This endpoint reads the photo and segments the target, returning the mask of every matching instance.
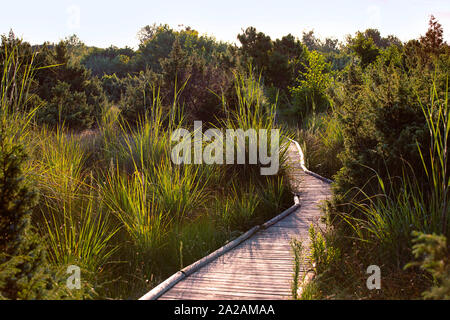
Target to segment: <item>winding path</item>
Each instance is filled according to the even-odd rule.
[[[309,228],[311,224],[320,224],[321,211],[320,203],[331,196],[329,183],[304,171],[301,162],[301,153],[293,142],[288,151],[290,181],[294,190],[299,196],[299,203],[277,219],[283,218],[267,228],[261,228],[244,241],[228,251],[206,262],[188,274],[181,271],[165,284],[161,285],[140,299],[181,300],[267,300],[290,299],[294,260],[290,244],[291,238],[296,238],[302,241],[304,247],[308,250],[309,240]],[[300,278],[307,272],[307,264],[305,260],[302,264]]]

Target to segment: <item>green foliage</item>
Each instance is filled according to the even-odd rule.
[[[165,249],[170,248],[171,256],[167,258],[167,264],[179,269],[183,268],[197,261],[201,257],[205,257],[217,248],[221,248],[225,243],[234,236],[214,219],[214,214],[207,213],[185,224],[178,229],[176,227],[168,236],[168,243]],[[179,262],[179,265],[174,266],[175,262]]]
[[[2,170],[0,178],[1,199],[0,210],[2,212],[1,235],[1,245],[4,249],[8,243],[16,243],[20,246],[20,238],[25,236],[29,223],[31,209],[35,203],[35,194],[22,184],[22,171],[21,167],[26,158],[21,147],[17,146],[11,146],[7,145],[4,137],[5,133],[3,128],[1,135],[0,145],[2,158]],[[12,252],[18,250],[18,247],[11,247]]]
[[[58,130],[54,133],[45,131],[41,133],[44,137],[39,152],[41,156],[38,167],[38,173],[42,179],[37,183],[43,198],[39,203],[40,230],[42,234],[48,235],[46,240],[50,261],[56,265],[68,265],[73,264],[81,267],[88,272],[95,272],[104,265],[117,248],[108,243],[118,230],[112,226],[101,201],[94,192],[92,184],[92,177],[85,174],[84,169],[86,158],[79,141],[73,136],[68,134],[62,130]]]
[[[308,60],[308,64],[309,65],[305,66],[306,71],[300,73],[301,78],[298,79],[299,85],[312,92],[323,92],[328,86],[330,82],[330,78],[325,74],[329,69],[329,65],[325,62],[323,58],[318,52],[314,51],[309,53]]]
[[[259,68],[259,70],[269,65],[269,56],[273,46],[271,38],[263,33],[258,31],[253,27],[248,27],[243,34],[238,35],[238,39],[241,43],[242,47],[242,51],[247,57],[252,59],[252,63]]]
[[[412,255],[427,254],[424,262],[419,264],[423,269],[439,276],[438,287],[425,294],[429,298],[441,298],[448,292],[446,273],[436,267],[435,261],[440,265],[446,264],[439,260],[445,246],[444,240],[450,232],[448,219],[449,211],[447,190],[449,185],[448,164],[446,148],[448,140],[449,125],[448,110],[448,85],[443,88],[438,85],[439,73],[436,73],[435,81],[430,84],[431,90],[427,105],[417,102],[419,110],[422,114],[422,125],[427,135],[428,144],[420,143],[417,138],[415,149],[419,158],[415,163],[411,161],[403,165],[403,170],[395,180],[391,173],[396,167],[386,159],[388,171],[377,173],[374,182],[367,178],[359,180],[368,183],[361,188],[356,188],[350,199],[353,210],[349,210],[345,213],[335,213],[334,225],[349,239],[358,239],[357,252],[348,251],[348,241],[338,241],[334,242],[345,254],[356,260],[361,259],[365,264],[383,263],[383,267],[392,275],[388,280],[392,288],[406,286],[411,290],[409,296],[417,296],[419,291],[429,285],[429,281],[420,273],[414,272],[405,273],[402,266],[412,259]],[[442,234],[442,237],[422,235],[415,241],[411,235],[411,231],[418,231],[412,235],[425,234]],[[355,265],[350,270],[354,277],[361,278]],[[402,295],[401,291],[395,290],[388,293],[394,296]],[[366,187],[371,183],[377,183],[377,189]],[[337,177],[338,187],[341,180],[342,170]],[[353,191],[348,189],[347,197]],[[345,207],[338,207],[342,212]],[[363,167],[369,172],[371,168]],[[357,290],[353,286],[351,290]],[[346,164],[344,158],[344,169]]]
[[[59,82],[51,90],[52,100],[47,104],[41,108],[39,110],[37,114],[39,121],[54,127],[64,125],[70,128],[85,129],[91,127],[94,122],[92,111],[90,107],[87,103],[86,94],[83,92],[75,92],[71,91],[70,84],[63,82]]]
[[[238,35],[238,39],[241,44],[240,51],[243,57],[241,63],[255,67],[257,73],[261,73],[263,77],[264,81],[267,86],[271,86],[281,91],[284,95],[288,94],[288,87],[294,84],[298,72],[302,67],[301,63],[305,60],[306,49],[299,40],[290,34],[274,41],[263,33],[258,31],[253,27],[249,27],[243,33]]]
[[[114,75],[104,75],[101,79],[102,86],[105,93],[108,97],[111,102],[116,103],[120,100],[121,96],[125,93],[126,87],[126,83],[120,79],[118,78],[116,74],[112,74]]]
[[[315,37],[313,29],[312,31],[307,32],[303,32],[302,42],[306,47],[309,51],[317,51],[325,57],[326,61],[331,64],[331,69],[334,71],[341,71],[347,66],[351,59],[350,55],[345,48],[337,39],[327,38],[323,41]]]
[[[88,128],[94,124],[95,118],[99,116],[101,108],[108,102],[98,79],[92,78],[89,72],[82,66],[71,58],[68,42],[62,41],[56,45],[46,44],[33,49],[29,44],[18,39],[11,33],[8,37],[2,36],[2,44],[0,48],[0,52],[6,52],[12,48],[18,51],[23,60],[21,66],[16,72],[27,72],[22,68],[32,63],[39,71],[28,84],[28,91],[33,98],[19,106],[23,109],[27,110],[31,104],[42,106],[36,116],[36,121],[42,124],[53,126],[61,125],[65,121],[68,127],[81,129]],[[4,64],[4,55],[0,55],[0,64]]]
[[[400,48],[402,45],[401,41],[397,37],[390,35],[387,38],[381,37],[379,30],[375,29],[368,29],[363,32],[357,32],[355,37],[347,37],[348,47],[359,59],[360,65],[364,68],[370,64],[376,61],[377,57],[381,54],[387,49],[394,47]]]
[[[28,158],[25,153],[23,144],[29,141],[30,135],[30,122],[34,114],[34,110],[26,114],[21,106],[29,101],[28,91],[33,80],[34,66],[30,63],[24,62],[16,46],[5,50],[2,62],[0,125],[0,288],[0,299],[60,299],[70,297],[88,298],[86,291],[82,290],[73,294],[62,285],[64,277],[48,263],[46,248],[32,226],[32,211],[37,202],[37,190],[31,186],[31,180],[29,176]],[[11,88],[21,88],[17,90]]]
[[[430,134],[424,115],[421,102],[430,101],[430,97],[435,101],[433,109],[445,101],[447,70],[448,66],[444,63],[438,63],[431,69],[426,66],[412,66],[414,71],[407,72],[403,66],[398,64],[398,58],[387,62],[384,57],[380,57],[376,62],[366,68],[365,74],[357,66],[348,69],[345,82],[335,98],[335,108],[343,134],[345,148],[340,157],[344,166],[335,178],[336,182],[335,188],[338,198],[344,196],[347,200],[352,198],[355,194],[354,190],[346,193],[354,187],[363,188],[370,194],[375,194],[379,191],[376,179],[368,182],[367,176],[372,176],[370,169],[375,170],[385,183],[392,177],[399,177],[403,175],[405,163],[412,168],[421,187],[427,188],[423,184],[426,179],[420,154],[417,150],[417,142],[422,150],[430,150]],[[430,92],[436,91],[440,92],[439,96],[430,96]],[[401,59],[405,64],[408,59]]]
[[[188,27],[183,30],[178,31],[174,30],[167,25],[155,25],[144,27],[139,34],[141,42],[136,57],[136,65],[138,71],[149,69],[160,74],[162,70],[161,59],[168,58],[177,40],[182,50],[186,51],[189,55],[194,53],[198,54],[204,58],[209,62],[214,56],[225,53],[228,49],[228,45],[217,41],[213,38],[206,36],[200,36],[198,32]]]
[[[308,115],[327,111],[328,107],[332,104],[327,94],[327,90],[330,85],[332,80],[331,67],[330,63],[326,63],[324,57],[316,51],[308,52],[307,64],[304,65],[305,71],[300,71],[297,81],[297,86],[290,88],[291,93],[293,97],[294,111],[290,111],[288,112],[293,113],[301,120],[305,119]]]
[[[139,72],[124,78],[120,78],[115,74],[111,76],[104,76],[102,80],[103,86],[111,100],[119,105],[125,118],[130,124],[134,125],[139,117],[143,117],[151,111],[154,99],[158,96],[166,107],[176,104],[184,108],[186,116],[190,119],[208,122],[215,122],[217,118],[223,117],[221,105],[221,96],[231,91],[233,84],[232,72],[229,70],[232,65],[231,58],[226,46],[212,39],[198,35],[194,30],[188,29],[184,31],[176,32],[171,29],[157,27],[159,28],[144,31],[153,35],[144,37],[148,40],[142,43],[136,59],[142,59],[141,64],[138,68]],[[157,60],[146,61],[151,55],[158,54],[157,50],[162,50],[161,55]],[[169,37],[170,41],[163,41],[164,49],[159,47],[163,44],[157,44],[163,37]],[[159,48],[154,50],[147,49],[154,46]]]
[[[174,92],[179,91],[178,99],[177,103],[184,106],[187,117],[208,122],[214,122],[219,118],[223,117],[221,103],[221,96],[232,88],[232,73],[224,68],[219,58],[215,57],[208,58],[202,53],[195,51],[191,53],[186,49],[182,49],[179,39],[174,42],[172,50],[167,58],[161,60],[163,85],[166,104],[172,104],[175,102],[173,98]]]
[[[234,185],[231,186],[230,197],[223,201],[219,199],[216,200],[216,206],[215,211],[222,224],[229,230],[237,230],[244,231],[249,229],[255,220],[256,211],[260,202],[259,196],[254,193],[254,190],[251,189],[242,194],[242,187],[239,188]]]
[[[88,69],[91,70],[93,75],[98,77],[102,77],[106,75],[116,75],[120,77],[124,77],[128,74],[134,72],[135,68],[134,62],[134,58],[136,54],[134,50],[128,47],[122,48],[112,46],[106,49],[91,48],[88,53],[83,56],[81,60],[81,64]]]
[[[422,258],[422,262],[411,262],[404,267],[407,268],[418,266],[432,275],[434,284],[431,288],[423,293],[423,297],[426,299],[442,299],[446,300],[450,299],[450,265],[448,248],[447,243],[447,238],[444,236],[439,236],[435,234],[427,234],[420,232],[413,232],[412,236],[414,237],[413,253],[416,259]]]
[[[350,45],[350,49],[353,50],[360,60],[363,68],[367,66],[371,63],[375,61],[380,52],[379,48],[375,44],[372,38],[367,38],[362,32],[358,32],[355,37],[349,40]]]
[[[43,299],[46,295],[46,291],[52,283],[49,277],[45,257],[45,252],[38,239],[32,231],[30,221],[32,208],[36,202],[36,193],[25,184],[22,175],[22,166],[26,158],[21,147],[8,144],[5,138],[5,128],[2,128],[0,139],[0,163],[1,167],[0,174],[0,251],[0,299]]]
[[[298,298],[299,282],[300,270],[303,256],[303,252],[304,250],[301,241],[300,241],[296,239],[292,239],[290,244],[294,255],[294,270],[293,281],[291,287],[292,299],[297,300]]]
[[[123,118],[131,124],[136,124],[140,118],[143,118],[148,115],[153,107],[155,99],[159,99],[159,92],[155,91],[159,83],[159,76],[149,70],[145,72],[141,72],[138,76],[127,79],[127,81],[121,81],[115,85],[116,87],[125,85],[125,89],[118,103]]]
[[[330,242],[328,242],[326,237],[324,237],[320,231],[318,231],[311,225],[309,232],[311,243],[311,250],[310,254],[311,258],[315,265],[316,273],[320,274],[324,272],[332,265],[336,263],[339,259],[341,254],[339,248],[334,247]]]
[[[405,263],[409,256],[408,252],[411,245],[411,229],[429,233],[442,233],[446,235],[450,232],[448,218],[448,163],[446,151],[449,130],[448,103],[448,88],[438,90],[435,82],[431,84],[430,104],[425,106],[418,102],[418,107],[422,115],[422,127],[420,132],[428,137],[419,140],[416,135],[410,135],[413,130],[407,129],[406,133],[399,132],[397,138],[390,140],[383,137],[384,146],[389,146],[390,156],[396,159],[402,159],[394,156],[397,141],[403,137],[407,137],[411,148],[415,148],[416,154],[406,149],[402,154],[403,159],[408,159],[407,165],[403,164],[398,170],[390,158],[383,161],[388,171],[377,171],[375,181],[368,181],[367,177],[352,180],[367,184],[357,188],[361,193],[351,200],[356,209],[354,217],[356,225],[364,227],[357,229],[359,238],[371,239],[377,243],[386,256],[400,264]],[[342,174],[347,171],[347,178],[351,174],[355,177],[354,172],[342,170],[337,176],[337,188],[342,187]],[[370,170],[360,159],[367,161],[369,158],[359,158],[363,165],[361,170]],[[344,157],[344,169],[347,169],[348,160]],[[398,180],[393,178],[394,172],[400,175]],[[369,189],[368,185],[374,182],[378,184]],[[374,197],[377,189],[382,196]],[[406,150],[410,152],[411,156],[407,158]],[[410,121],[405,126],[413,126]],[[420,124],[418,115],[416,125]],[[418,141],[427,141],[428,144],[422,143]],[[410,108],[411,104],[405,106]]]

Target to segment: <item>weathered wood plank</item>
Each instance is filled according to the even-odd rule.
[[[210,297],[216,296],[216,298],[221,299],[223,297],[227,297],[227,299],[246,299],[244,298],[250,299],[259,298],[263,297],[267,299],[278,299],[282,296],[286,296],[288,299],[288,294],[285,295],[281,294],[273,294],[258,292],[240,292],[236,291],[236,292],[231,291],[197,290],[194,288],[192,288],[188,291],[182,289],[174,288],[170,290],[170,293],[174,295],[189,296],[195,294],[204,296],[200,299],[205,299],[205,297],[212,296]]]
[[[256,293],[279,294],[289,294],[289,290],[284,286],[275,286],[268,282],[266,283],[252,284],[251,287],[247,285],[243,284],[239,285],[234,285],[231,289],[228,283],[218,282],[206,281],[202,283],[195,281],[195,289],[199,291],[210,291],[229,292],[252,293]],[[184,282],[177,286],[177,289],[182,290],[192,290],[192,283],[186,283]]]

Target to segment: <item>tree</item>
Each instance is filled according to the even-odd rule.
[[[247,65],[250,64],[254,67],[256,72],[262,74],[265,85],[283,93],[288,95],[288,86],[294,85],[295,79],[301,67],[301,63],[304,61],[306,49],[299,40],[290,34],[274,41],[263,33],[257,31],[254,27],[250,27],[245,30],[243,34],[238,35],[238,38],[241,43],[240,51]]]
[[[40,241],[31,229],[31,211],[36,202],[36,193],[26,183],[22,174],[22,167],[26,157],[21,146],[13,144],[8,138],[6,130],[3,125],[0,134],[0,299],[43,299],[47,294],[47,290],[53,285],[48,273],[44,247],[41,246]]]
[[[306,48],[301,43],[301,42],[292,35],[288,34],[280,39],[276,39],[273,43],[273,48],[267,72],[268,78],[268,84],[273,86],[283,91],[287,91],[288,87],[293,85],[298,73],[302,67],[302,63],[306,58]]]
[[[58,82],[51,90],[52,99],[43,107],[38,110],[37,116],[39,121],[54,127],[63,125],[68,128],[79,130],[90,128],[94,123],[94,115],[93,110],[87,101],[87,98],[85,92],[72,91],[70,85],[65,82]]]
[[[192,117],[196,120],[201,120],[207,122],[214,122],[221,114],[221,95],[231,87],[231,72],[224,67],[219,63],[218,58],[208,59],[195,50],[192,54],[187,54],[187,49],[182,49],[177,38],[174,44],[172,51],[168,58],[161,61],[163,71],[162,75],[164,83],[164,88],[167,104],[173,104],[174,91],[183,88],[182,92],[177,98],[180,105],[185,105],[188,117]]]
[[[349,48],[359,57],[361,62],[361,66],[364,68],[370,64],[370,63],[374,62],[380,53],[380,49],[376,46],[374,40],[370,37],[366,37],[363,32],[358,32],[354,38],[348,38]]]
[[[170,28],[166,25],[157,25],[155,22],[152,26],[148,25],[142,28],[141,29],[138,33],[137,36],[141,44],[142,44],[152,39],[156,34],[160,28]]]
[[[162,60],[161,64],[163,72],[165,85],[170,87],[174,86],[176,81],[180,84],[180,81],[185,81],[182,73],[185,69],[188,62],[188,57],[185,51],[181,48],[180,41],[176,39],[173,45],[172,51],[167,58]]]
[[[426,54],[431,54],[436,55],[442,52],[442,49],[445,44],[443,37],[443,29],[440,23],[436,19],[432,14],[429,21],[429,27],[425,35],[420,37],[420,42],[423,47]]]
[[[321,44],[319,39],[315,37],[314,32],[314,30],[310,30],[309,32],[303,32],[302,41],[302,42],[310,51],[317,50],[318,50]]]
[[[241,44],[241,52],[260,72],[264,70],[269,63],[269,59],[270,53],[273,47],[273,44],[270,37],[265,35],[263,32],[259,32],[253,27],[248,27],[243,33],[238,35],[237,37]]]
[[[300,120],[303,120],[308,115],[326,111],[330,104],[329,98],[326,92],[332,79],[331,74],[331,65],[325,61],[325,59],[318,51],[311,51],[308,55],[307,64],[304,65],[305,71],[300,71],[297,80],[298,85],[290,89],[294,99],[295,111]]]

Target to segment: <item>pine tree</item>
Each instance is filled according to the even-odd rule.
[[[51,294],[56,297],[53,284],[53,274],[46,260],[46,253],[36,233],[31,229],[31,211],[36,202],[36,192],[28,186],[22,172],[22,167],[26,157],[22,147],[9,140],[3,126],[0,132],[0,299],[45,299]]]

